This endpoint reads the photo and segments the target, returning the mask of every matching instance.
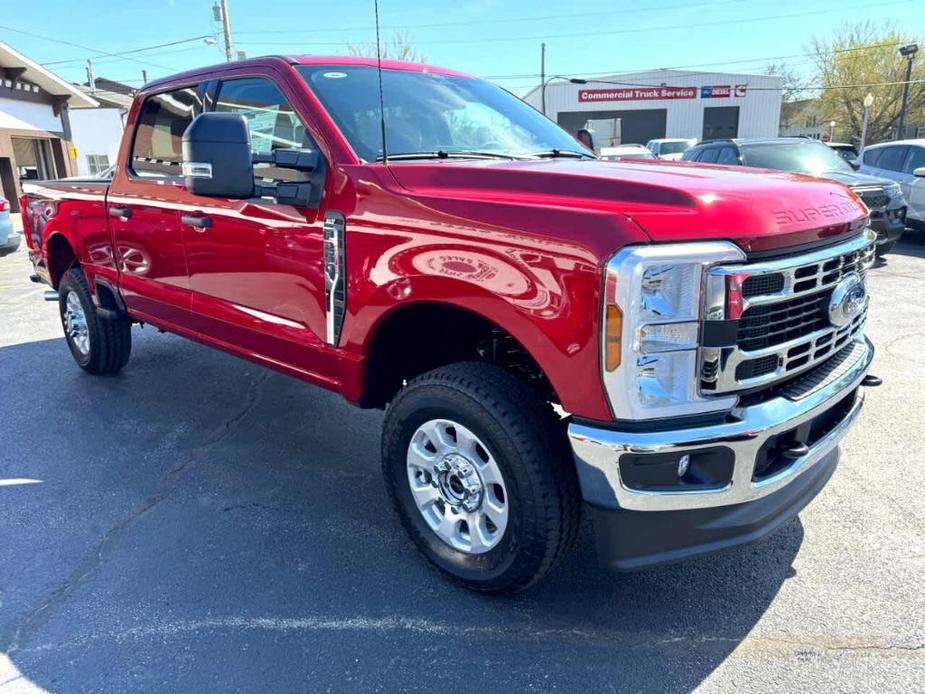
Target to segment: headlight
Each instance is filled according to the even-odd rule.
[[[737,246],[724,241],[629,247],[616,254],[607,265],[604,292],[602,355],[604,383],[616,419],[634,420],[691,415],[724,410],[733,407],[737,401],[735,396],[718,398],[700,395],[699,343],[704,271],[713,264],[745,261],[745,255]]]

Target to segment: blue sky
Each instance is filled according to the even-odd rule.
[[[659,0],[644,2],[586,0],[580,4],[518,0],[461,0],[451,3],[380,0],[380,10],[384,39],[404,29],[429,62],[490,78],[522,95],[537,81],[541,41],[547,44],[547,74],[609,73],[663,67],[689,67],[700,70],[758,71],[774,58],[805,53],[812,36],[824,37],[845,23],[868,19],[889,20],[916,33],[925,25],[925,0]],[[150,78],[225,59],[222,47],[198,40],[137,53],[125,58],[106,57],[62,41],[113,53],[210,34],[219,37],[220,27],[212,21],[211,0],[33,0],[25,12],[0,14],[0,39],[70,80],[84,80],[84,59],[93,58],[95,74],[139,85],[145,68]],[[374,38],[372,1],[228,0],[235,46],[253,56],[269,53],[342,54],[348,43],[366,44]],[[779,60],[802,72],[809,69],[809,59],[804,56]]]

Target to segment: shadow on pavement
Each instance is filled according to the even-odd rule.
[[[0,450],[0,478],[31,478],[41,483],[0,488],[0,645],[22,680],[50,690],[431,690],[465,684],[464,690],[517,691],[533,686],[544,691],[691,690],[710,675],[756,624],[789,576],[804,534],[798,521],[763,542],[720,556],[634,574],[612,575],[597,567],[588,528],[566,563],[538,587],[510,599],[488,598],[469,593],[429,569],[404,535],[388,502],[379,474],[378,438],[381,413],[354,410],[337,396],[180,339],[136,328],[133,359],[122,374],[108,378],[87,377],[72,364],[62,339],[0,347],[0,388],[9,413]]]

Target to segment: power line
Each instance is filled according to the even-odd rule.
[[[771,61],[814,56],[816,53],[801,53],[788,55],[763,57],[747,59],[683,65],[652,69],[623,70],[622,73],[653,71],[663,69],[667,70],[720,65],[719,66]],[[839,54],[888,47],[894,47],[902,45],[908,42],[900,41],[849,48],[837,49],[827,52],[833,54]],[[515,79],[522,79],[539,77],[539,73],[508,75],[493,75],[482,77],[488,80]],[[608,71],[570,73],[566,76],[591,76],[615,74],[614,70]]]
[[[569,38],[581,38],[642,33],[655,31],[662,32],[671,30],[709,27],[748,22],[769,21],[814,16],[857,9],[864,9],[910,3],[916,0],[887,0],[879,3],[867,3],[822,10],[814,10],[802,12],[772,15],[757,17],[729,19],[705,22],[653,27],[639,27],[614,30],[521,36],[484,37],[465,39],[443,39],[427,41],[414,41],[418,45],[430,45],[465,44],[493,42],[533,41]],[[281,45],[292,46],[292,41],[280,42],[250,42],[246,45]],[[325,43],[311,42],[317,46],[339,46],[343,44],[330,42]]]
[[[56,38],[52,38],[31,32],[3,25],[0,25],[0,29],[54,43],[61,44],[77,48],[104,56],[117,56],[119,55],[94,48]],[[161,69],[171,70],[173,68],[129,57],[125,57],[124,60]]]
[[[209,34],[169,42],[123,51],[111,53],[106,53],[106,57],[121,59],[126,55],[135,54],[155,49],[174,46],[195,41],[198,41],[213,37]],[[40,63],[45,67],[73,63],[82,63],[86,58],[74,58],[68,59]]]
[[[630,10],[590,12],[500,19],[471,20],[456,22],[445,22],[397,25],[383,28],[390,30],[407,30],[427,28],[468,26],[492,24],[513,23],[521,24],[526,21],[540,21],[562,19],[571,19],[603,16],[608,17],[644,13],[650,14],[654,11],[659,11],[679,9],[693,9],[701,7],[711,7],[753,1],[751,0],[721,0],[717,2],[709,2],[685,3],[673,5],[656,7],[647,6],[643,8]],[[257,30],[239,31],[235,34],[271,34],[275,35],[284,34],[297,34],[301,35],[328,34],[335,31],[366,31],[372,27],[364,26],[319,29],[313,30],[296,29],[290,30]]]

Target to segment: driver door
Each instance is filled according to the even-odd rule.
[[[240,200],[194,196],[183,188],[180,219],[186,253],[193,316],[200,330],[228,344],[235,352],[309,375],[331,373],[333,354],[325,348],[325,286],[322,253],[324,210],[281,204],[269,196]],[[268,154],[276,148],[316,147],[280,86],[266,75],[225,80],[219,84],[212,110],[241,113],[247,118],[253,154]],[[306,180],[306,173],[258,164],[255,168],[257,182],[265,185],[282,180]]]

